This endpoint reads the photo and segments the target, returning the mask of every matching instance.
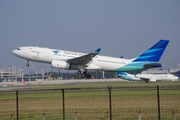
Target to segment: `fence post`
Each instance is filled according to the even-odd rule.
[[[140,115],[141,112],[139,110],[138,120],[141,120],[141,113]]]
[[[16,89],[16,119],[19,120],[19,111],[18,98],[18,91]]]
[[[43,117],[42,120],[46,120],[45,113],[43,113]]]
[[[172,115],[172,120],[176,120],[176,118],[173,110]]]
[[[11,114],[11,120],[14,120],[13,114]]]
[[[75,120],[78,120],[78,118],[76,114],[76,112],[74,113],[75,115]]]
[[[111,92],[112,87],[108,86],[109,94],[109,116],[110,118],[108,119],[112,120],[112,105]]]
[[[108,111],[106,111],[106,116],[107,120],[109,120],[108,113]]]
[[[160,109],[160,99],[159,90],[159,86],[157,84],[157,96],[158,108],[158,120],[161,120]]]
[[[64,93],[64,89],[62,89],[62,103],[63,109],[62,107],[63,111],[63,120],[65,120],[65,104]]]

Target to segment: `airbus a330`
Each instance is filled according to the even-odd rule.
[[[29,65],[29,61],[41,62],[51,64],[52,67],[55,68],[73,70],[78,70],[77,74],[82,76],[84,78],[90,78],[91,76],[92,75],[88,74],[88,70],[100,70],[104,71],[121,72],[130,72],[146,70],[146,69],[159,67],[163,66],[159,63],[158,63],[165,49],[169,42],[169,40],[160,40],[154,45],[138,57],[131,59],[126,59],[117,57],[113,57],[98,55],[99,54],[101,49],[99,48],[93,52],[89,53],[90,54],[77,52],[63,50],[53,49],[41,47],[29,46],[19,47],[11,52],[15,55],[23,59],[27,60],[26,66],[28,67]]]

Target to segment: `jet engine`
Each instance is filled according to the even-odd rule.
[[[55,68],[65,69],[69,69],[70,68],[70,64],[65,61],[61,60],[54,60],[51,62],[51,66]]]

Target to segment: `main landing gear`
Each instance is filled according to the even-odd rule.
[[[86,70],[82,73],[80,70],[76,72],[78,73],[76,74],[81,75],[82,78],[87,78],[87,79],[91,78],[91,75],[86,73],[88,72]]]
[[[29,67],[29,60],[27,60],[26,65],[26,67]]]

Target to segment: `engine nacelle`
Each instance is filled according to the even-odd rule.
[[[54,60],[51,62],[51,66],[55,68],[65,69],[69,69],[70,68],[70,64],[65,61],[59,60]]]

